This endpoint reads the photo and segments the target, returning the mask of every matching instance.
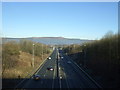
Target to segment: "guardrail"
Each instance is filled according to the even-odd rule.
[[[51,54],[55,51],[52,51],[48,57],[44,59],[42,63],[38,66],[38,68],[34,70],[27,75],[24,80],[20,81],[20,83],[18,83],[15,87],[15,88],[19,88],[17,87],[19,86],[24,82],[29,79],[26,79],[29,77],[30,78],[38,71],[41,66],[42,68],[42,66],[46,61],[49,56],[51,56]]]

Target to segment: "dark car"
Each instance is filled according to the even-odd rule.
[[[68,61],[67,63],[70,64],[72,62]]]
[[[32,79],[36,80],[40,80],[40,78],[41,80],[40,75],[34,75],[33,74]]]
[[[46,69],[52,71],[55,69],[51,66]]]

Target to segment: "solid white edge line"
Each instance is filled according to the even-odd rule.
[[[56,61],[57,53],[55,56],[55,61],[54,72],[53,78],[52,89],[54,88],[54,83],[55,75],[56,65]]]
[[[68,90],[69,89],[68,80],[67,80],[65,72],[64,73],[65,79],[67,86]]]
[[[56,64],[54,67],[53,79],[52,86],[52,90],[54,87],[54,82],[55,76],[55,72]]]
[[[59,78],[60,90],[61,88],[61,84],[60,73],[60,66],[58,62],[58,68],[59,72],[58,76],[59,74]]]
[[[78,66],[78,64],[71,59],[70,60],[76,65],[77,65],[78,68],[87,75],[87,77],[93,81],[99,88],[102,88],[99,84],[88,75],[83,69]]]
[[[44,65],[46,63],[48,57],[52,55],[52,53],[54,52],[54,49],[53,52],[51,52],[51,54],[39,65],[39,67],[36,69],[37,72],[34,73],[38,73]],[[38,69],[39,69],[39,70]],[[38,70],[38,71],[37,70]]]
[[[35,73],[38,74],[38,73],[44,65],[46,63],[47,59],[43,62],[42,63],[39,68],[39,70]]]
[[[40,71],[40,69],[43,67],[44,64],[45,64],[45,62],[46,62],[48,57],[39,65],[39,67],[36,69],[37,72],[34,73],[38,73],[38,71]],[[14,88],[16,88],[21,84],[27,79],[23,80],[19,83]],[[55,51],[53,50],[53,52],[51,52],[50,57],[52,53]],[[24,86],[22,88],[24,88]],[[42,65],[43,64],[43,65]],[[42,66],[41,65],[42,65]],[[30,75],[30,74],[29,74]]]
[[[67,78],[66,78],[65,67],[64,69],[64,73],[65,79],[67,86],[68,90],[70,88],[68,82]]]
[[[41,70],[41,68],[44,66],[44,64],[46,63],[47,59],[45,59],[45,61],[42,62],[43,64],[43,65],[41,63],[38,71],[36,72],[36,74]],[[24,88],[25,85],[24,84],[22,88]],[[44,75],[46,74],[47,70]],[[42,66],[41,65],[42,65]]]

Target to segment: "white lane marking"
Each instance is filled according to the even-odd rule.
[[[61,77],[60,72],[61,74],[60,69],[60,63],[58,63],[59,73],[58,75],[60,76],[58,76],[59,78],[60,90],[61,88],[61,82],[60,75]]]
[[[60,87],[61,90],[61,79],[59,79]]]
[[[44,78],[46,77],[47,69],[44,75],[43,74]],[[44,80],[42,80],[41,83],[42,85],[44,82]]]
[[[61,84],[61,80],[60,69],[59,71],[59,78],[60,90],[62,86]]]
[[[64,71],[65,80],[67,85],[67,88],[69,88],[68,81],[66,77],[66,75]]]
[[[44,75],[43,75],[45,78],[47,71],[48,70],[46,70]]]
[[[64,69],[64,73],[63,71],[65,77],[66,85],[67,83],[67,87],[69,90],[69,86],[68,81],[66,77],[65,71],[65,67]],[[63,62],[64,64],[64,61]],[[64,65],[63,66],[64,68]]]
[[[46,63],[48,56],[47,58],[42,61],[42,62],[36,70],[36,71],[38,71],[33,74],[38,74],[38,73],[44,65]],[[16,85],[15,88],[16,88],[26,80],[27,79],[23,80]],[[50,53],[50,57],[51,56],[54,51]],[[24,86],[23,84],[22,89]]]
[[[27,88],[25,87],[29,85],[31,81],[29,81],[20,88]],[[19,87],[18,86],[18,88],[19,88]]]
[[[87,77],[91,80],[100,88],[102,88],[93,78],[92,80],[92,76],[91,78],[81,67],[79,67],[77,63],[72,60],[72,59],[68,57],[73,63],[74,64],[85,74],[86,74]],[[78,70],[73,66],[76,71]],[[83,78],[85,79],[84,76]]]
[[[52,90],[54,87],[54,82],[55,76],[56,64],[54,67],[53,79],[52,86]]]
[[[48,59],[47,58],[50,57],[52,55],[54,51],[52,52],[51,52],[50,56],[49,56],[46,58],[45,57],[45,61],[44,59],[43,61],[39,66],[37,69],[38,71],[35,73],[37,74],[41,69],[48,60]],[[39,69],[40,70],[38,70],[38,69]]]

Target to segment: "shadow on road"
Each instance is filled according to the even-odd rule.
[[[2,79],[2,88],[13,88],[19,83],[23,80],[30,80],[27,78],[23,78],[19,79],[15,78],[10,79],[6,78],[8,79]]]
[[[53,83],[53,79],[54,78],[49,79],[51,78],[47,79],[43,79],[43,78],[39,80],[35,80],[30,78],[24,78],[18,79],[12,78],[14,79],[2,79],[2,88],[5,89],[25,89],[29,88],[27,89],[31,88],[29,89],[39,88],[37,89],[42,88],[60,88],[59,79],[57,78],[56,80],[55,78]],[[66,83],[65,83],[65,79],[60,80],[63,81],[64,81],[63,83],[63,87],[66,88],[67,88],[67,87]]]
[[[86,72],[95,80],[103,87],[108,88],[113,88],[120,87],[119,84],[120,86],[120,81],[119,77],[120,69],[119,71],[120,66],[117,66],[117,63],[115,66],[114,61],[116,60],[113,60],[113,62],[109,60],[108,60],[110,62],[104,62],[102,61],[107,61],[107,60],[101,59],[104,57],[99,57],[99,58],[96,56],[95,55],[91,56],[90,56],[87,52],[85,56],[84,52],[77,52],[79,53],[74,53],[66,55],[65,56],[69,57],[78,64],[79,68],[80,67]],[[114,71],[114,75],[113,73]]]

